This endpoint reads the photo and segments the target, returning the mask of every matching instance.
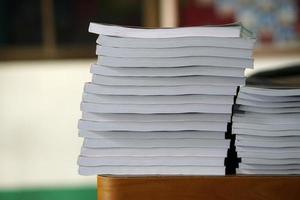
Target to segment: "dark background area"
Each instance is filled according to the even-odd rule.
[[[299,10],[300,0],[265,0],[261,1],[251,0],[173,0],[171,1],[175,8],[175,15],[168,16],[168,12],[172,9],[172,5],[163,7],[161,0],[91,0],[87,1],[83,0],[0,0],[0,60],[80,58],[92,58],[94,50],[93,45],[95,40],[95,36],[88,33],[88,26],[91,21],[95,22],[131,26],[154,27],[166,26],[162,22],[162,18],[175,18],[176,23],[169,26],[189,26],[234,23],[232,22],[240,21],[249,29],[257,34],[257,51],[259,55],[264,54],[280,53],[287,54],[300,52],[299,35],[300,29]]]

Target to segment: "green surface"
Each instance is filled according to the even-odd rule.
[[[15,189],[7,190],[1,190],[0,188],[0,200],[96,200],[97,198],[97,192],[95,187],[89,187],[81,188],[83,187],[79,187],[77,188],[55,188],[31,189],[27,189],[13,190]]]

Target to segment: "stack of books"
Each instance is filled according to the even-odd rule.
[[[232,131],[236,136],[236,149],[238,157],[242,159],[236,173],[243,174],[300,174],[300,98],[300,89],[277,89],[250,87],[241,87],[236,101],[237,107],[233,117]]]
[[[97,63],[91,66],[92,81],[85,85],[81,109],[83,113],[82,118],[79,122],[79,135],[85,139],[78,162],[80,174],[85,175],[101,174],[128,175],[174,174],[183,175],[225,175],[224,161],[231,141],[224,138],[228,124],[231,120],[234,98],[236,94],[237,86],[245,83],[244,70],[253,66],[252,52],[254,44],[254,40],[251,33],[238,24],[218,27],[188,27],[182,28],[148,29],[132,28],[91,23],[88,31],[98,34],[96,53],[98,57]]]

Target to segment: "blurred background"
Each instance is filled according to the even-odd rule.
[[[238,21],[242,22],[245,26],[257,34],[257,46],[254,53],[255,63],[254,70],[249,70],[245,73],[249,78],[248,83],[255,84],[259,83],[270,84],[278,83],[288,86],[300,86],[299,70],[300,56],[300,0],[88,0],[0,0],[0,128],[0,199],[10,200],[21,199],[39,200],[58,199],[96,199],[96,177],[82,177],[77,174],[77,159],[82,141],[77,135],[77,122],[80,117],[80,102],[84,83],[90,80],[89,68],[91,63],[96,62],[95,49],[96,36],[87,32],[89,21],[132,26],[155,27],[169,27],[232,23]]]

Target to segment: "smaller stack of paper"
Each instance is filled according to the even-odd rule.
[[[232,131],[236,136],[236,149],[238,157],[242,159],[237,170],[237,174],[300,174],[300,89],[273,89],[265,88],[241,87],[236,102],[237,104],[233,118],[233,124]]]

